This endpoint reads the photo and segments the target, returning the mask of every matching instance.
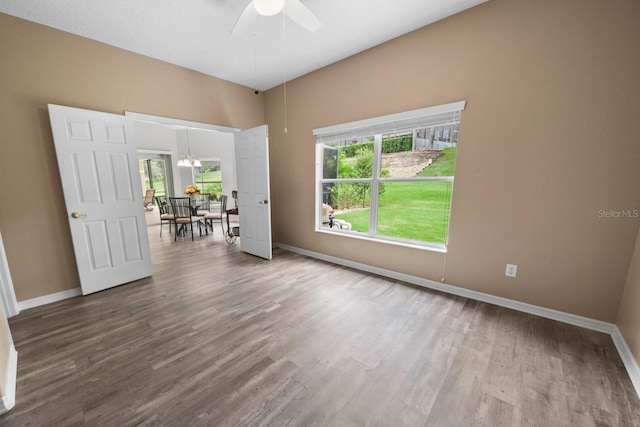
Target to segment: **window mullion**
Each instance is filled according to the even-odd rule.
[[[371,182],[371,178],[340,178],[336,179],[321,179],[320,182],[325,184],[334,183],[369,183]]]
[[[151,165],[151,161],[152,160],[148,159],[144,161],[145,166],[147,175],[149,182],[149,189],[154,189],[153,184],[153,178]]]
[[[316,184],[316,200],[315,219],[315,223],[317,228],[321,228],[322,226],[323,191],[323,144],[316,144]]]
[[[400,178],[382,178],[378,180],[382,183],[389,182],[454,182],[454,176],[436,176],[434,177],[422,177]]]
[[[369,230],[369,234],[373,236],[377,235],[378,213],[378,209],[379,203],[378,199],[379,191],[380,163],[382,140],[382,134],[376,134],[374,141],[374,153],[372,169],[372,179],[370,189],[370,207]]]

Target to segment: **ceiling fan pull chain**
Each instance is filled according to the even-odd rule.
[[[254,93],[257,95],[259,92],[258,86],[257,67],[257,46],[255,28],[255,24],[254,27],[253,37],[254,59]]]
[[[284,12],[282,15],[283,31],[283,86],[284,94],[283,92],[284,100],[284,133],[286,134],[288,133],[287,124],[287,66],[286,43],[286,20]]]

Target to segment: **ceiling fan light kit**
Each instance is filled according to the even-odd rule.
[[[238,18],[231,31],[231,36],[238,36],[246,32],[254,23],[256,13],[265,16],[272,16],[281,12],[298,25],[310,32],[314,32],[321,26],[321,22],[313,12],[299,0],[251,0]]]
[[[254,0],[253,3],[256,10],[259,14],[266,16],[271,16],[276,14],[283,10],[285,2],[285,0]]]

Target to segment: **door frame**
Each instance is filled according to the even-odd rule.
[[[239,131],[242,129],[230,127],[206,123],[179,119],[175,118],[166,117],[128,111],[124,111],[124,115],[131,118],[135,121],[139,121],[148,122],[166,125],[193,128],[207,130],[230,133],[234,133]]]
[[[186,120],[168,117],[128,111],[124,111],[124,115],[133,119],[134,122],[144,122],[167,126],[173,128],[174,130],[187,129],[211,131],[232,134],[239,132],[241,129],[237,128],[206,123]],[[138,149],[138,153],[152,152],[170,155],[171,162],[172,176],[173,181],[172,184],[174,192],[181,194],[181,184],[180,174],[176,167],[180,154],[181,154],[176,146],[176,151],[154,150],[151,148]],[[234,182],[236,181],[235,168],[234,166],[233,177]],[[200,160],[207,160],[211,157],[200,157]],[[179,137],[177,137],[176,144],[179,144]]]
[[[12,280],[1,234],[0,232],[0,296],[2,300],[2,307],[5,312],[7,319],[20,313],[20,308],[16,298]]]

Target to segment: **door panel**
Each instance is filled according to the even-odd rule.
[[[91,258],[91,265],[92,271],[96,271],[112,267],[111,250],[109,243],[106,221],[86,221],[84,224],[84,235],[82,236],[89,251]]]
[[[151,275],[151,263],[138,169],[136,148],[131,138],[132,128],[130,119],[123,116],[54,105],[48,105],[60,173],[76,260],[83,294],[92,293]]]
[[[135,217],[129,217],[127,218],[120,218],[119,221],[121,235],[124,251],[124,256],[123,261],[126,263],[136,262],[142,260],[142,250],[140,246],[140,241],[136,238],[139,234],[138,223]]]
[[[73,160],[75,173],[74,178],[80,200],[83,203],[92,203],[90,202],[102,203],[100,187],[98,180],[97,166],[94,152],[81,153],[73,153]]]
[[[126,153],[109,153],[110,163],[110,170],[113,181],[116,201],[133,201],[134,199],[133,188],[131,180],[131,170],[129,166],[131,163]]]

